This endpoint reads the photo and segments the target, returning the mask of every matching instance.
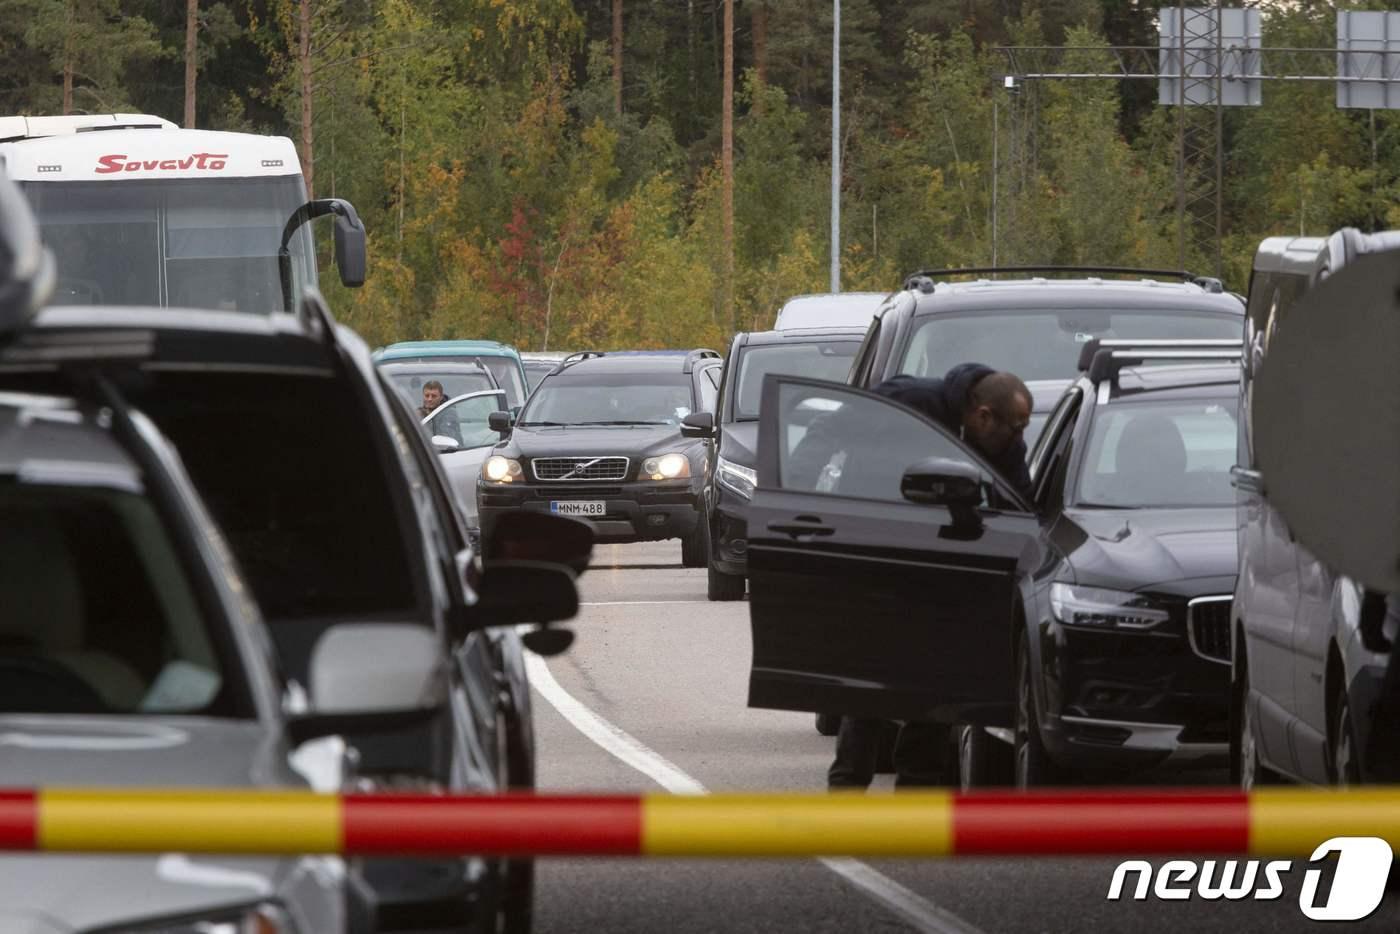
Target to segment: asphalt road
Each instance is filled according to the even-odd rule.
[[[750,651],[747,603],[707,603],[704,572],[681,568],[678,543],[597,547],[593,566],[581,580],[584,604],[576,629],[579,638],[568,654],[549,661],[547,679],[536,669],[535,712],[541,789],[553,791],[658,792],[664,788],[712,791],[823,790],[833,742],[816,734],[811,715],[747,709],[744,704]],[[1273,901],[1106,901],[1116,859],[976,859],[919,861],[717,860],[544,860],[537,871],[536,930],[544,934],[568,932],[773,932],[898,931],[1027,932],[1279,932],[1342,928],[1350,932],[1400,930],[1400,893],[1393,892],[1366,922],[1332,925],[1305,919],[1298,906],[1303,864],[1288,877],[1284,898]],[[1196,772],[1151,777],[1153,785],[1224,781],[1223,773]],[[890,794],[890,776],[881,776],[870,794]],[[593,722],[592,737],[575,725],[581,720]]]

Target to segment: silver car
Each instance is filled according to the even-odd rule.
[[[171,448],[147,420],[115,399],[89,400],[0,392],[0,787],[164,786],[337,789],[352,779],[353,759],[332,735],[350,719],[367,725],[441,700],[439,647],[432,631],[421,626],[350,625],[329,630],[315,647],[308,686],[284,685],[275,672],[271,642],[239,573]],[[219,934],[243,931],[328,932],[357,929],[369,913],[359,911],[341,859],[328,857],[220,858],[170,853],[153,856],[36,855],[0,857],[0,930],[12,934],[110,931]]]

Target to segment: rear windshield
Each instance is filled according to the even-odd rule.
[[[519,418],[522,427],[558,425],[677,425],[694,409],[690,375],[678,371],[674,373],[633,373],[605,372],[590,374],[562,374],[550,378],[538,387]]]
[[[844,382],[849,374],[852,362],[860,345],[860,340],[844,341],[750,345],[740,356],[732,419],[737,422],[758,419],[764,377],[769,374],[794,375],[829,381]]]
[[[48,713],[252,716],[232,653],[218,644],[166,529],[147,500],[133,494],[87,488],[0,484],[0,713]]]
[[[1244,319],[1239,315],[1179,310],[1136,311],[1094,308],[1090,309],[1045,309],[935,314],[918,319],[898,372],[923,377],[940,377],[959,363],[975,362],[1013,373],[1025,381],[1075,378],[1081,347],[1091,339],[1240,339]]]

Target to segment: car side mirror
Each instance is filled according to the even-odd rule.
[[[713,437],[715,424],[713,412],[696,412],[688,415],[682,420],[680,432],[683,437],[690,438],[708,438]]]
[[[293,746],[315,738],[343,733],[374,732],[406,728],[427,721],[440,712],[446,697],[444,649],[434,630],[414,624],[344,624],[330,627],[313,648],[309,669],[311,712],[289,718],[285,729]]]
[[[366,277],[367,258],[366,235],[365,229],[353,207],[347,202],[342,201],[344,210],[337,210],[335,214],[334,235],[335,262],[343,285],[350,287],[362,286]]]
[[[478,625],[499,626],[538,623],[544,627],[521,638],[526,646],[541,655],[554,655],[565,651],[573,641],[572,631],[549,628],[547,624],[571,618],[578,613],[578,597],[574,574],[569,568],[553,563],[533,561],[497,561],[484,564],[478,589],[478,600],[472,612]]]
[[[459,450],[461,446],[457,440],[451,437],[443,435],[433,435],[431,439],[433,445],[438,453],[450,453]]]
[[[484,544],[483,563],[490,568],[495,562],[519,560],[551,563],[567,567],[577,576],[587,569],[595,536],[592,527],[584,521],[540,512],[519,511],[502,514],[495,522],[488,539]]]
[[[980,534],[983,525],[979,509],[983,501],[982,473],[970,463],[943,458],[934,457],[922,460],[907,469],[901,479],[901,495],[910,502],[948,508],[952,516],[954,532]]]
[[[492,412],[488,417],[488,427],[493,431],[497,432],[503,436],[510,433],[513,424],[514,418],[510,412],[502,411]]]

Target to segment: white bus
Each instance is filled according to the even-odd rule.
[[[289,138],[179,128],[165,119],[146,115],[111,114],[64,117],[0,117],[0,170],[19,185],[33,208],[56,263],[55,304],[167,306],[257,312],[292,310],[303,289],[317,284],[315,256],[308,220],[327,214],[335,215],[335,255],[342,281],[354,287],[364,282],[365,232],[351,204],[336,198],[307,202],[297,153]]]

